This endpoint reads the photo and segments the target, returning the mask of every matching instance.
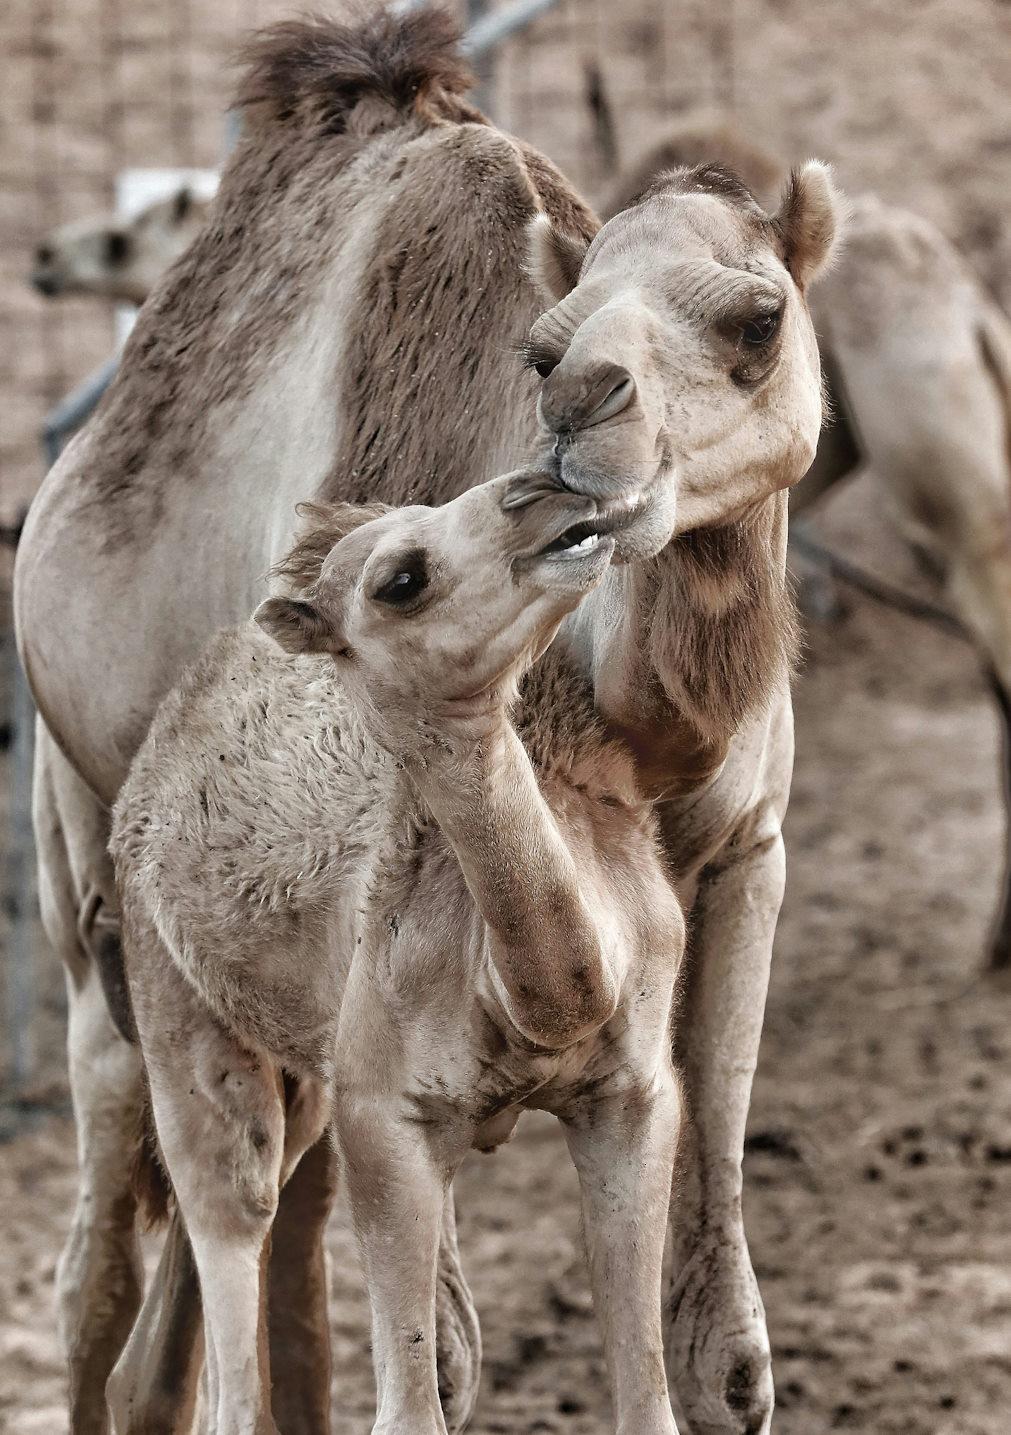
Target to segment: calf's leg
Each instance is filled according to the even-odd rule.
[[[279,1435],[271,1410],[266,1304],[266,1274],[270,1230],[277,1207],[285,1138],[285,1103],[278,1073],[263,1053],[248,1051],[210,1017],[153,935],[132,933],[130,957],[131,989],[144,1054],[158,1138],[192,1248],[199,1279],[210,1372],[209,1425],[215,1435]]]
[[[595,1305],[602,1328],[618,1435],[678,1435],[667,1386],[662,1325],[662,1268],[672,1176],[671,1154],[677,1143],[679,1103],[673,1074],[668,1067],[643,1087],[616,1092],[589,1104],[566,1122],[567,1141],[580,1179],[584,1228]]]
[[[339,1100],[335,1117],[346,1168],[349,1199],[370,1299],[378,1408],[372,1435],[448,1435],[439,1395],[436,1349],[437,1267],[448,1171],[436,1165],[426,1131],[393,1115],[385,1099],[364,1100],[351,1096]]]

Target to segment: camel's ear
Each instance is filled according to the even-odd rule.
[[[588,241],[565,235],[556,230],[546,214],[538,212],[530,222],[527,231],[527,272],[546,301],[553,307],[568,295],[577,285],[583,261],[589,247]]]
[[[292,654],[302,654],[332,651],[334,646],[334,635],[331,627],[315,607],[304,601],[278,597],[272,597],[262,602],[253,614],[254,621],[286,651]]]
[[[798,287],[803,291],[826,265],[831,257],[845,219],[845,202],[833,182],[829,166],[813,160],[792,171],[783,193],[779,209],[773,218],[773,224],[783,244],[785,262]]]

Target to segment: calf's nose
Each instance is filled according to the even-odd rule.
[[[540,402],[541,416],[546,426],[557,434],[570,433],[600,424],[622,412],[632,403],[636,393],[635,379],[627,369],[617,364],[609,364],[597,368],[590,374],[572,376],[557,370],[545,383]]]

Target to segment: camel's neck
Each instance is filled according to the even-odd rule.
[[[677,538],[654,561],[612,571],[609,587],[584,606],[583,630],[573,635],[590,645],[597,707],[634,753],[643,790],[653,796],[677,795],[708,779],[724,761],[731,740],[749,716],[760,710],[789,671],[796,643],[794,614],[785,576],[786,499],[778,495],[746,518],[725,527],[702,530]]]
[[[613,1007],[614,978],[604,963],[597,930],[582,893],[574,859],[543,796],[526,751],[504,713],[482,724],[478,733],[440,735],[439,742],[406,763],[412,779],[455,852],[470,891],[486,924],[492,965],[500,995],[509,1017],[526,1037],[544,1046],[563,1046],[600,1025]]]

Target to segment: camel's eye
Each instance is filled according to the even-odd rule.
[[[417,551],[405,555],[396,566],[391,576],[383,581],[373,594],[374,600],[388,605],[397,606],[406,604],[423,592],[428,585],[428,576],[424,555]]]
[[[782,317],[782,311],[773,311],[769,313],[757,315],[741,324],[740,332],[743,343],[750,347],[761,347],[769,343],[778,331]]]
[[[109,231],[106,236],[106,262],[113,266],[121,264],[127,259],[129,252],[129,240],[126,234],[116,231]]]
[[[547,378],[558,365],[560,359],[549,351],[539,342],[533,339],[528,339],[522,347],[521,353],[525,367],[533,370],[543,379]]]

